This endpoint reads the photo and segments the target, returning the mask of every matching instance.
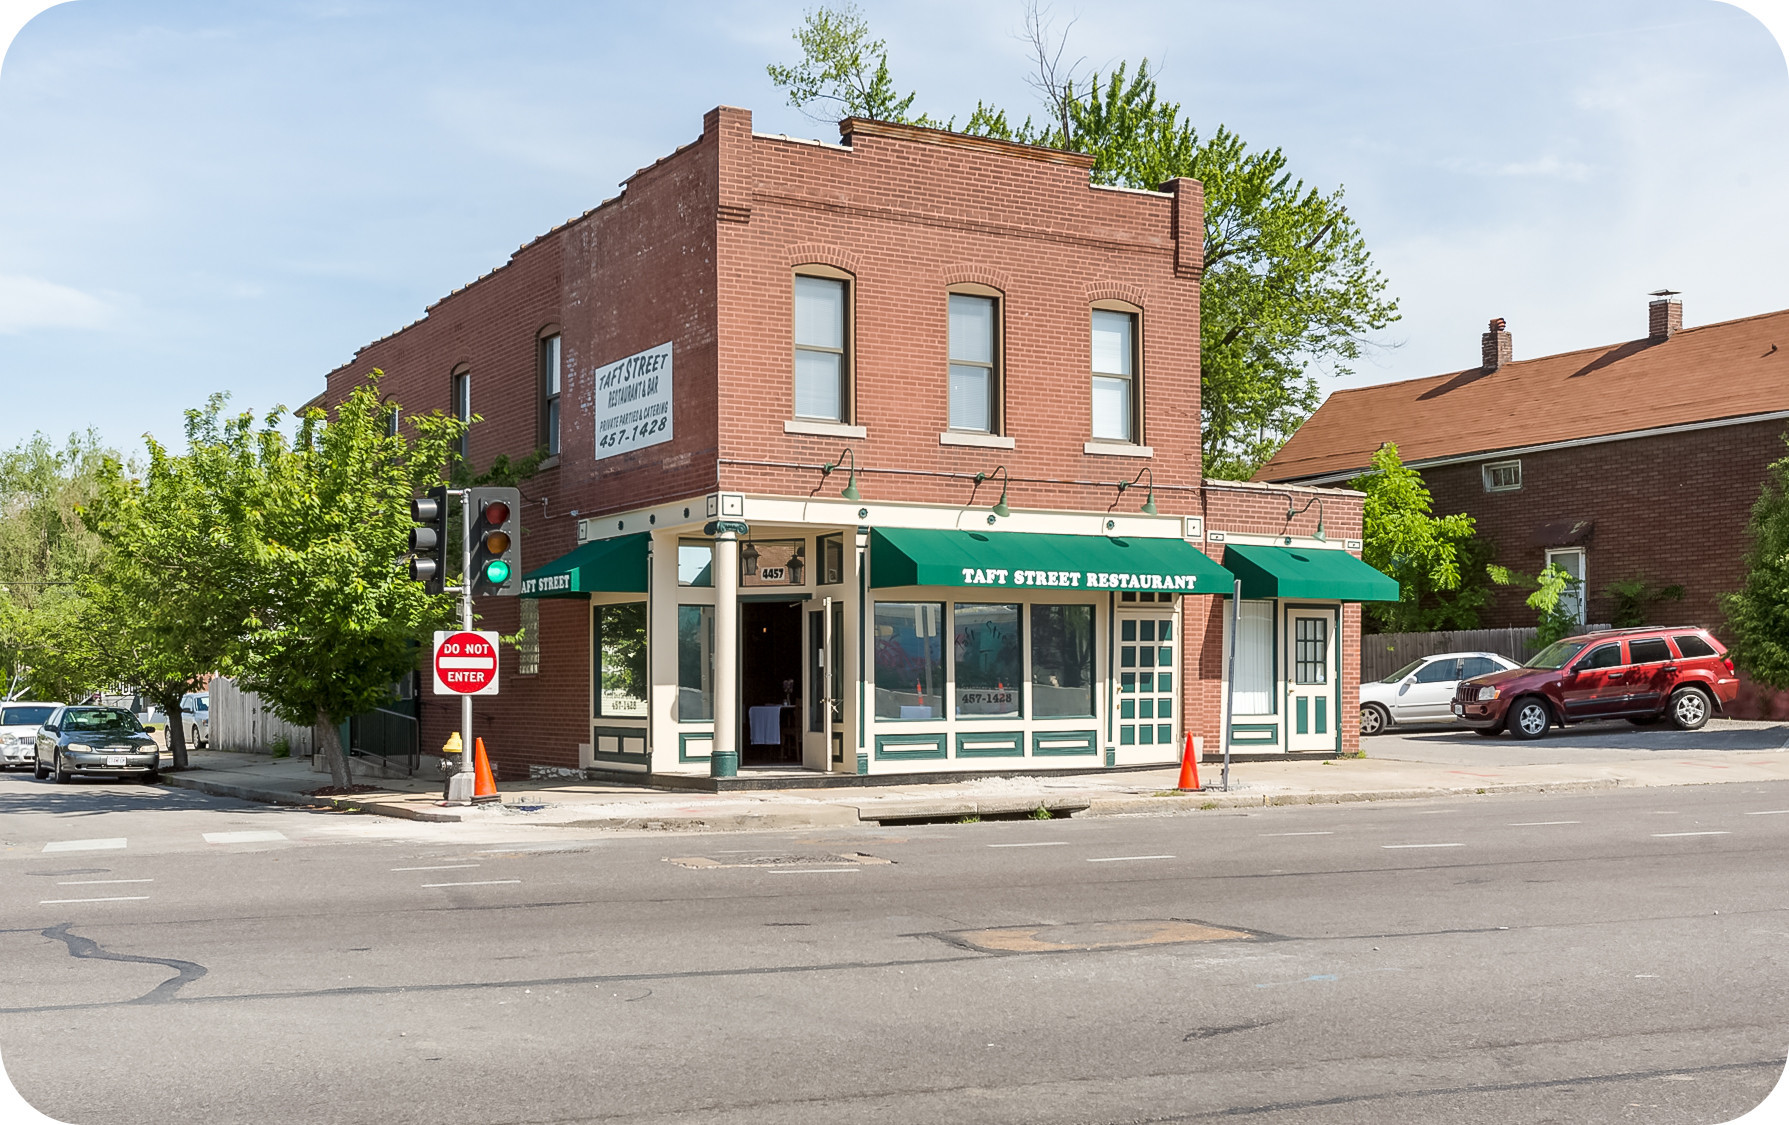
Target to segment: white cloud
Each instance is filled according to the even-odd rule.
[[[107,302],[74,288],[39,278],[13,274],[0,274],[0,334],[15,334],[37,328],[103,328],[110,322],[114,310]]]

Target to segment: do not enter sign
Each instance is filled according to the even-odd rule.
[[[433,660],[434,678],[434,693],[440,695],[489,695],[498,693],[497,633],[493,632],[453,631],[436,631]]]

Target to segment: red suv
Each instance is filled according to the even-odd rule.
[[[1495,736],[1507,727],[1516,739],[1540,739],[1552,725],[1621,717],[1640,725],[1666,717],[1681,731],[1701,728],[1714,710],[1734,701],[1739,681],[1724,647],[1702,628],[1646,628],[1595,633],[1562,639],[1531,658],[1522,667],[1464,680],[1457,688],[1451,708],[1460,721],[1482,735]]]

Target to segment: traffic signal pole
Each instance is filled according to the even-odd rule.
[[[461,756],[458,770],[448,777],[445,801],[455,804],[471,804],[475,791],[475,765],[472,698],[470,694],[461,696]],[[462,517],[462,577],[460,585],[462,629],[469,632],[473,629],[473,577],[471,569],[472,551],[472,519],[470,490],[452,490],[449,494],[460,498]]]

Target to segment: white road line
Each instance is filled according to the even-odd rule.
[[[1411,849],[1434,848],[1447,848],[1464,846],[1458,842],[1450,843],[1428,843],[1381,845],[1383,849]]]
[[[1580,824],[1582,821],[1572,820],[1564,820],[1560,821],[1536,822],[1517,822],[1507,825],[1513,827],[1538,826],[1567,825]]]
[[[474,886],[508,884],[519,884],[521,879],[507,879],[505,880],[478,881],[426,884],[420,885],[425,888],[434,888],[458,886]]]
[[[217,844],[283,841],[288,838],[281,832],[273,830],[248,830],[246,831],[206,832],[202,834],[207,843]]]
[[[467,864],[420,866],[402,867],[389,869],[394,872],[465,869],[476,868],[481,864]]]
[[[1053,846],[1066,846],[1067,841],[1047,841],[1045,842],[1005,843],[988,844],[987,847],[994,848],[1023,848]]]
[[[1149,860],[1172,859],[1177,858],[1176,855],[1148,855],[1132,856],[1089,858],[1085,861],[1098,863],[1109,862],[1117,862],[1139,860]]]
[[[1695,831],[1664,833],[1653,833],[1652,836],[1656,838],[1669,837],[1705,836],[1731,834],[1724,830],[1715,830],[1713,831]]]
[[[40,900],[40,905],[53,904],[62,904],[88,902],[104,902],[127,901],[146,900],[150,896],[118,896],[114,897],[84,898],[49,900]]]
[[[139,878],[137,879],[105,879],[60,881],[55,885],[86,885],[109,884],[143,883],[152,882],[153,878]]]
[[[56,841],[45,844],[42,849],[43,852],[51,852],[122,849],[127,847],[127,838],[105,838],[96,839]]]
[[[1266,837],[1286,837],[1309,836],[1318,836],[1334,834],[1332,831],[1305,831],[1301,832],[1292,832],[1262,833],[1261,836]]]
[[[846,868],[800,869],[771,869],[770,874],[796,874],[860,872],[862,867],[850,867]]]
[[[1772,815],[1789,814],[1789,808],[1782,810],[1768,810],[1747,812],[1745,815]]]

